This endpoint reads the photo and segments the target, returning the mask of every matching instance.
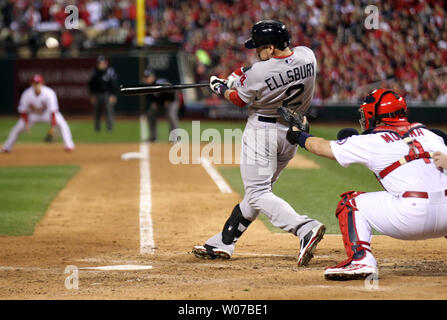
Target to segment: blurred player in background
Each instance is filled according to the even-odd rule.
[[[157,125],[158,117],[165,111],[170,127],[170,131],[178,128],[179,118],[178,120],[179,100],[176,92],[171,91],[172,92],[165,92],[156,94],[148,95],[146,99],[147,107],[147,114],[150,131],[149,142],[153,142],[157,141],[158,137]],[[165,85],[170,84],[167,79],[157,78],[154,72],[149,69],[145,69],[143,77],[143,83],[147,85]]]
[[[104,108],[106,112],[106,125],[108,131],[112,131],[114,122],[114,107],[117,101],[117,94],[119,87],[117,74],[112,66],[109,66],[108,60],[103,56],[99,56],[97,59],[97,63],[89,82],[90,95],[90,100],[94,108],[94,125],[95,131],[100,131],[101,127],[100,123],[101,119],[102,109]]]
[[[18,110],[20,118],[14,127],[12,128],[6,141],[2,147],[2,152],[9,152],[22,132],[29,129],[37,122],[43,122],[51,124],[52,129],[57,128],[63,140],[66,151],[73,151],[75,147],[69,126],[60,112],[56,93],[50,88],[44,85],[44,80],[43,76],[39,74],[34,74],[31,80],[31,86],[22,93],[19,103]]]

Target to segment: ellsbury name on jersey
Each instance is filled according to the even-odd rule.
[[[275,75],[264,80],[271,92],[272,91],[283,86],[295,81],[303,80],[304,79],[315,75],[315,67],[314,63],[307,63],[309,64],[302,65],[288,70],[284,73],[279,73]]]

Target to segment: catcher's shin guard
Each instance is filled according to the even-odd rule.
[[[245,219],[242,214],[238,203],[234,208],[230,216],[226,222],[223,228],[222,233],[222,242],[227,245],[234,244],[252,222],[252,221]]]
[[[356,227],[355,217],[355,213],[358,209],[356,208],[355,197],[364,192],[347,191],[341,195],[342,198],[338,204],[336,211],[336,216],[339,222],[340,230],[342,234],[344,245],[348,258],[348,259],[337,265],[339,267],[347,265],[353,261],[358,261],[362,259],[366,256],[366,251],[370,251],[370,244],[367,242],[359,240]]]

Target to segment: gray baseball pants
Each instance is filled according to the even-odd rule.
[[[245,194],[239,206],[243,217],[250,221],[255,220],[260,212],[264,213],[269,219],[273,225],[300,237],[304,236],[319,222],[304,215],[300,215],[284,200],[272,193],[272,187],[287,164],[296,154],[297,146],[290,144],[286,138],[288,127],[282,124],[260,121],[258,114],[253,114],[249,118],[242,137],[241,158],[240,170],[244,186]],[[222,243],[222,231],[206,241],[208,245],[228,250],[232,255],[237,239],[230,245]]]

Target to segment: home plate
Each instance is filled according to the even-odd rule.
[[[121,159],[124,160],[140,159],[144,159],[146,157],[140,152],[129,152],[121,155]]]
[[[143,270],[147,270],[152,269],[152,266],[144,265],[117,265],[113,266],[109,266],[89,267],[82,267],[78,269],[87,270],[93,270],[112,271],[117,271],[115,270],[122,271],[126,271]]]

